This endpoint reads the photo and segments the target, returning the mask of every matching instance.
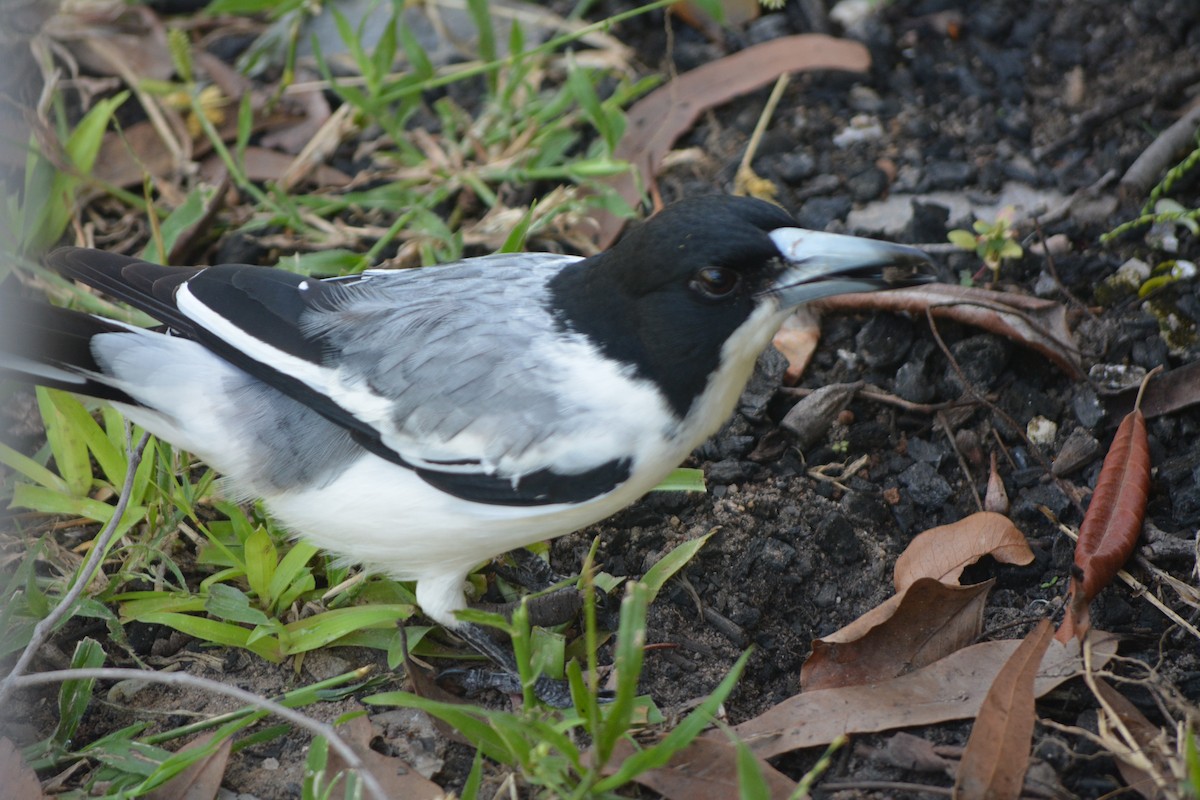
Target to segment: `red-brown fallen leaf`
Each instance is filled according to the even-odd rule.
[[[233,743],[232,738],[226,737],[211,754],[196,761],[168,781],[144,796],[148,800],[212,800],[219,793]],[[200,736],[190,742],[181,750],[197,750],[206,746],[212,741],[214,734],[209,733]]]
[[[402,759],[377,752],[369,746],[374,734],[372,723],[364,716],[359,716],[340,726],[337,730],[362,759],[366,768],[378,781],[388,797],[409,800],[437,800],[447,795],[443,789],[417,772]],[[331,778],[348,767],[337,752],[330,748],[327,765],[327,773]]]
[[[0,736],[0,783],[4,788],[4,796],[17,800],[43,800],[46,796],[43,792],[37,776],[24,760],[20,752],[9,739]]]
[[[1084,598],[1089,601],[1115,578],[1116,573],[1131,556],[1142,527],[1150,482],[1150,458],[1145,421],[1140,409],[1135,409],[1121,422],[1106,458],[1081,528],[1074,561],[1083,572],[1082,589]]]
[[[783,74],[796,71],[833,70],[863,73],[870,66],[868,49],[858,43],[815,34],[803,34],[783,37],[752,46],[678,76],[634,104],[628,112],[626,130],[614,153],[614,157],[631,163],[634,169],[613,179],[609,184],[631,207],[638,204],[643,188],[652,184],[663,159],[679,136],[690,129],[702,112],[769,84]],[[594,216],[598,226],[593,237],[598,249],[605,249],[616,240],[627,220],[605,212],[597,212]]]
[[[987,594],[994,581],[963,587],[946,585],[932,578],[921,578],[905,590],[833,634],[813,641],[812,653],[802,667],[800,681],[802,690],[810,691],[885,681],[932,663],[968,645],[977,639],[981,629]]]
[[[963,569],[984,556],[990,556],[1003,563],[1022,565],[1029,564],[1034,557],[1022,532],[1005,516],[992,512],[978,512],[952,524],[932,528],[916,536],[897,560],[894,570],[894,584],[898,593],[921,577],[929,577],[948,583],[957,583]]]
[[[697,738],[690,745],[674,755],[666,766],[646,771],[637,776],[636,782],[671,800],[722,800],[739,797],[739,785],[736,761],[736,750],[726,737],[722,740],[714,736]],[[780,800],[793,796],[796,784],[760,757],[756,757],[760,771],[770,790],[770,797]],[[630,741],[622,740],[615,747],[613,757],[606,769],[606,774],[613,774],[622,762],[638,751]]]
[[[1058,633],[1061,642],[1087,628],[1086,609],[1097,594],[1111,583],[1132,554],[1142,529],[1149,492],[1151,463],[1145,419],[1138,402],[1119,425],[1105,460],[1092,497],[1080,529],[1074,557],[1068,613]],[[1146,382],[1154,375],[1153,371],[1146,376]]]
[[[1080,354],[1066,323],[1066,309],[1059,303],[1034,297],[945,284],[933,284],[922,287],[864,294],[858,293],[826,298],[816,303],[819,308],[856,311],[875,310],[902,311],[922,315],[928,310],[935,317],[948,319],[979,327],[1010,339],[1046,356],[1073,378],[1080,380],[1084,375],[1080,362]]]
[[[1000,670],[983,703],[957,771],[953,796],[962,800],[1019,800],[1027,769],[1035,718],[1034,685],[1043,657],[1053,640],[1054,628],[1048,619],[1043,619],[1021,643]]]
[[[864,733],[933,724],[976,716],[1001,666],[1019,646],[1017,639],[974,644],[926,667],[882,683],[800,693],[734,728],[734,732],[760,757],[766,758],[799,749],[826,745],[842,734]],[[1078,673],[1082,665],[1077,644],[1053,642],[1043,660],[1035,684],[1035,695],[1040,697]],[[1092,661],[1095,668],[1116,654],[1117,637],[1094,630]],[[706,738],[724,737],[724,732],[705,733]]]

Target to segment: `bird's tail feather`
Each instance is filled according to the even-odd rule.
[[[135,402],[126,393],[105,382],[91,348],[91,341],[96,335],[127,330],[118,323],[5,292],[0,294],[0,377],[74,392],[101,399],[127,403]]]

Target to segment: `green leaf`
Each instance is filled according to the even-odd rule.
[[[59,473],[67,484],[71,494],[82,497],[88,494],[93,480],[90,459],[84,435],[75,426],[70,418],[63,413],[55,401],[58,395],[65,394],[55,390],[37,387],[36,393],[38,405],[45,425],[47,438]]]
[[[113,444],[107,433],[97,422],[90,411],[74,396],[61,392],[50,392],[50,398],[56,408],[72,429],[81,436],[87,448],[100,466],[111,487],[118,491],[122,490],[128,465],[124,452]],[[124,430],[123,423],[119,429]]]
[[[672,491],[705,492],[706,488],[704,472],[702,469],[688,468],[676,468],[659,484],[655,487],[653,491]]]
[[[210,585],[203,609],[210,615],[224,621],[257,625],[265,625],[271,620],[259,609],[252,606],[248,596],[233,586],[218,583]]]
[[[362,702],[372,705],[383,705],[419,709],[446,722],[491,759],[504,763],[511,763],[512,754],[504,738],[490,724],[479,717],[488,714],[485,710],[477,707],[441,702],[420,697],[407,692],[398,691],[383,693],[363,698]]]
[[[716,532],[715,528],[702,536],[680,544],[656,563],[646,572],[641,581],[650,591],[648,602],[652,602],[667,581],[672,577],[693,558],[700,549]]]
[[[247,580],[251,590],[256,596],[260,605],[266,607],[270,605],[271,598],[269,590],[278,561],[278,555],[270,534],[264,526],[257,526],[245,542],[243,555]]]
[[[12,506],[27,508],[50,514],[59,514],[83,517],[106,524],[111,518],[115,507],[89,498],[71,496],[43,487],[24,484],[19,484],[14,487]],[[145,516],[146,510],[143,506],[127,506],[125,513],[117,528],[116,539],[120,537]]]
[[[286,625],[287,641],[286,656],[323,647],[351,633],[366,628],[394,627],[399,621],[409,618],[415,610],[411,605],[371,605],[331,610]]]
[[[758,761],[748,746],[735,736],[733,742],[736,753],[736,765],[738,778],[739,800],[769,800],[772,796],[770,789]]]
[[[85,712],[93,694],[94,679],[77,679],[64,681],[59,690],[59,722],[52,739],[61,745],[68,746]],[[70,665],[72,669],[100,668],[104,664],[105,654],[100,644],[91,638],[85,637],[77,643]]]
[[[683,749],[711,724],[719,707],[728,697],[744,669],[751,652],[747,650],[738,660],[729,673],[712,693],[690,714],[654,746],[637,752],[622,763],[615,773],[594,785],[591,789],[597,793],[612,791],[630,782],[637,776],[648,770],[665,766],[674,754]]]
[[[306,253],[296,253],[281,260],[276,266],[281,269],[307,276],[330,276],[359,273],[370,266],[361,254],[346,249],[331,249]]]
[[[36,482],[45,488],[63,494],[69,493],[69,488],[65,481],[44,466],[0,442],[0,463],[21,475]]]
[[[959,248],[969,251],[974,251],[978,242],[976,235],[968,231],[959,229],[948,232],[947,237],[950,243]]]
[[[202,641],[214,644],[244,648],[271,662],[277,662],[283,659],[282,645],[276,640],[264,639],[249,643],[251,631],[238,625],[209,619],[195,615],[164,612],[152,612],[139,615],[142,622],[165,625]]]
[[[23,251],[36,253],[45,250],[62,236],[70,219],[75,196],[84,176],[90,175],[103,140],[103,134],[115,112],[130,95],[125,91],[109,99],[95,103],[63,144],[64,150],[71,163],[70,172],[55,170],[43,156],[31,154],[33,162],[48,165],[40,169],[27,169],[27,190],[24,202],[37,209],[36,220],[23,236]]]
[[[526,210],[519,221],[514,225],[497,253],[518,253],[524,249],[526,240],[533,221],[534,206],[530,205]]]
[[[606,709],[607,713],[600,726],[597,738],[593,743],[598,764],[607,765],[616,744],[629,730],[643,662],[646,630],[646,613],[651,593],[646,583],[632,582],[626,586],[626,595],[621,604],[620,619],[614,656],[614,669],[617,676],[616,696]]]
[[[158,252],[157,240],[153,240],[144,248],[141,258],[159,264],[165,264],[168,256],[181,235],[203,220],[207,212],[207,202],[214,190],[198,187],[188,193],[184,201],[163,220],[160,227],[164,252]]]
[[[612,125],[596,93],[590,74],[577,67],[570,52],[568,52],[568,78],[567,83],[575,100],[589,121],[605,141],[609,152],[614,152],[619,134]],[[576,165],[571,163],[570,168],[575,171]]]

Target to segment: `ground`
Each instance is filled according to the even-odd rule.
[[[736,418],[692,459],[707,472],[707,495],[655,493],[608,521],[554,542],[551,561],[560,572],[574,572],[598,534],[600,564],[613,575],[639,575],[674,545],[715,529],[717,534],[650,609],[648,643],[670,645],[648,652],[642,688],[668,711],[710,693],[745,648],[754,645],[748,669],[725,708],[730,723],[741,722],[797,692],[799,671],[813,640],[850,622],[891,593],[891,565],[915,533],[974,513],[987,482],[989,457],[996,452],[1016,523],[1028,538],[1037,559],[1025,568],[984,564],[975,578],[997,577],[984,624],[1003,639],[1024,633],[1063,592],[1074,546],[1039,508],[1076,528],[1124,407],[1094,381],[1074,376],[1017,342],[966,326],[942,322],[938,329],[978,393],[990,398],[948,414],[948,431],[929,408],[965,396],[961,380],[921,318],[852,313],[823,316],[821,344],[799,387],[861,380],[909,404],[855,398],[827,435],[803,448],[779,424],[800,393],[782,388],[779,354],[767,354]],[[870,47],[869,75],[802,74],[786,90],[752,166],[780,189],[778,199],[806,227],[942,245],[950,228],[970,227],[972,208],[990,222],[1006,197],[1022,196],[1016,214],[1026,255],[1002,266],[996,288],[1053,299],[1065,305],[1086,370],[1096,365],[1176,369],[1199,360],[1200,298],[1194,277],[1158,293],[1159,306],[1104,294],[1104,281],[1131,257],[1149,263],[1200,258],[1200,238],[1179,227],[1177,253],[1138,229],[1103,247],[1098,236],[1135,215],[1147,196],[1121,197],[1117,178],[1196,99],[1200,78],[1200,5],[1191,0],[1108,2],[1101,0],[994,0],[970,3],[895,2],[857,24],[851,33]],[[1147,559],[1194,587],[1195,544],[1200,522],[1200,404],[1149,419],[1150,450],[1155,468],[1146,520]],[[804,12],[821,4],[791,3],[715,43],[694,29],[649,15],[614,32],[635,48],[644,71],[683,71],[760,40],[838,26]],[[1114,585],[1099,598],[1094,624],[1122,636],[1121,655],[1150,665],[1193,706],[1200,702],[1200,646],[1123,585]],[[700,191],[727,191],[769,88],[708,113],[679,146],[700,148],[704,155],[662,173],[657,184],[665,201]],[[1122,786],[1114,763],[1087,742],[1039,725],[1033,755],[1050,767],[1058,796],[1101,797]],[[225,787],[262,798],[298,796],[303,736],[297,734],[245,751],[228,773]],[[827,779],[840,782],[899,781],[947,786],[947,778],[890,766],[874,756],[887,735],[863,736],[839,755]],[[204,653],[186,667],[270,696],[295,677],[242,652]],[[1095,729],[1094,704],[1075,682],[1042,700],[1038,713],[1061,723]],[[305,677],[325,677],[381,656],[366,650],[336,651],[305,660]],[[209,697],[148,688],[137,705],[214,712],[224,705]],[[96,736],[135,719],[126,704],[102,702],[78,736]],[[451,789],[460,787],[472,755],[465,747],[438,744],[445,765],[433,778]],[[936,255],[943,280],[954,283],[980,266],[976,256],[943,248]],[[1062,475],[1046,471],[1074,434],[1099,444]],[[864,456],[867,466],[840,484],[811,476],[811,469]],[[939,744],[963,745],[970,727],[957,723],[912,731]],[[1035,453],[1022,434],[1037,415],[1055,423],[1058,433]],[[1200,171],[1192,171],[1170,194],[1187,208],[1200,205]],[[792,777],[809,769],[816,754],[799,752],[775,763]],[[1052,272],[1033,244],[1061,234],[1067,245],[1055,253]],[[1184,330],[1168,342],[1162,332],[1163,304],[1171,304]],[[858,789],[842,797],[916,797],[911,791]],[[1133,695],[1151,720],[1162,721],[1148,693]],[[1194,623],[1198,614],[1152,585]],[[316,713],[330,720],[345,708],[332,704]],[[30,712],[43,721],[53,710],[44,705]]]

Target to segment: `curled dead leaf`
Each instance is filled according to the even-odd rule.
[[[944,284],[933,284],[921,287],[863,294],[848,294],[824,299],[815,304],[821,308],[852,311],[875,310],[902,311],[923,316],[927,311],[939,319],[947,319],[982,328],[1015,341],[1047,357],[1075,380],[1084,377],[1079,350],[1066,323],[1066,308],[1059,303],[1029,296]]]
[[[917,535],[897,560],[894,570],[894,585],[899,593],[920,578],[927,577],[946,582],[956,583],[965,568],[984,556],[990,556],[1003,563],[1022,565],[1032,562],[1034,557],[1022,532],[1005,516],[992,512],[978,512],[952,524],[932,528]]]
[[[932,663],[970,644],[980,635],[987,595],[994,581],[964,587],[948,586],[931,578],[923,578],[835,633],[813,642],[813,651],[802,667],[800,682],[805,691],[885,681]]]

